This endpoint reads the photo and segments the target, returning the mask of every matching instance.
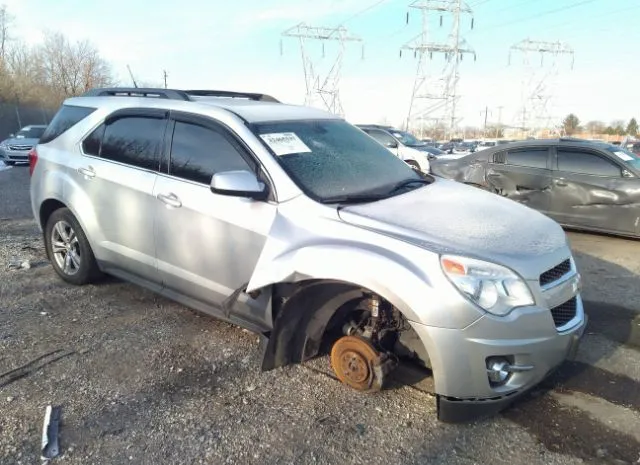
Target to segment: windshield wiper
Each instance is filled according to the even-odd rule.
[[[383,193],[372,193],[352,194],[348,194],[329,197],[322,199],[322,203],[364,203],[373,202],[385,199],[391,196],[400,190],[413,184],[417,183],[425,185],[427,184],[431,184],[432,181],[428,179],[406,179],[397,183],[389,190]]]
[[[322,203],[363,203],[374,202],[386,198],[388,194],[372,194],[368,193],[366,194],[352,194],[340,195],[329,197],[322,199]]]
[[[416,183],[419,183],[424,185],[433,183],[428,179],[406,179],[399,182],[394,185],[391,190],[386,193],[386,196],[393,194],[404,188]]]

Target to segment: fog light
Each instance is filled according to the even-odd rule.
[[[510,368],[510,364],[508,360],[504,358],[495,357],[487,359],[487,374],[489,379],[491,383],[496,384],[502,384],[507,381],[511,373]]]

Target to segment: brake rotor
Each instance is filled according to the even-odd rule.
[[[381,361],[380,355],[370,342],[360,337],[354,336],[344,336],[337,340],[334,344],[331,351],[331,363],[333,370],[340,381],[348,385],[357,390],[364,391],[376,391],[381,389],[382,381],[378,375]]]

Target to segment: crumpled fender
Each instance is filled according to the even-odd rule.
[[[311,279],[320,280],[340,281],[366,288],[384,297],[400,310],[408,320],[423,321],[412,308],[416,304],[409,298],[397,291],[401,289],[425,289],[425,275],[403,257],[395,255],[391,257],[384,256],[373,248],[364,249],[362,244],[317,244],[315,245],[305,245],[293,250],[288,250],[268,258],[271,254],[263,253],[245,292],[250,292],[275,283],[294,283]],[[401,287],[396,283],[402,283]]]

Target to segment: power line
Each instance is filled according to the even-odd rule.
[[[556,13],[581,6],[587,4],[592,3],[599,0],[581,0],[581,1],[559,8],[542,12],[536,15],[521,18],[511,21],[503,23],[488,26],[482,29],[478,32],[484,32],[498,28],[509,26],[534,19],[544,16]]]
[[[354,14],[343,21],[337,26],[335,27],[339,27],[342,26],[356,18],[375,8],[388,0],[379,0],[374,3],[363,9],[355,13]]]

